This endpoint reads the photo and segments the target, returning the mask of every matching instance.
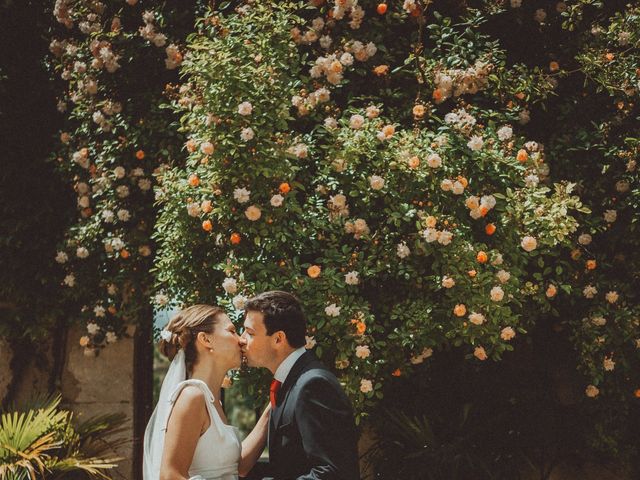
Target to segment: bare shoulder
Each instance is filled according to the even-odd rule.
[[[173,409],[176,415],[179,415],[185,413],[201,412],[204,418],[206,412],[205,397],[204,392],[198,387],[191,385],[187,385],[180,391],[176,399],[175,404]]]

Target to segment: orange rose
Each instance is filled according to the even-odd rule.
[[[473,278],[477,275],[477,271],[474,269],[472,269],[467,272],[470,277]]]
[[[287,194],[291,189],[291,188],[289,184],[290,183],[284,182],[280,184],[279,189],[280,193],[285,194]]]
[[[457,180],[461,183],[464,188],[467,188],[468,184],[468,180],[463,176],[457,176]]]
[[[401,371],[399,368],[397,369],[393,372],[392,371],[392,376],[396,377],[400,377],[402,372]]]
[[[412,112],[414,116],[418,118],[422,118],[425,114],[426,110],[424,106],[420,104],[414,106]]]
[[[130,254],[126,249],[122,249],[120,252],[120,257],[124,259],[125,259],[129,258]]]
[[[488,259],[488,258],[487,254],[483,251],[479,251],[476,258],[479,263],[486,263]]]
[[[528,158],[528,154],[526,150],[522,149],[520,149],[517,154],[517,157],[516,157],[519,162],[524,163]]]
[[[241,241],[241,235],[235,232],[231,234],[230,238],[230,242],[234,245],[236,245],[240,243]]]
[[[115,315],[117,311],[117,310],[115,306],[112,305],[107,308],[107,310],[113,315]]]
[[[212,223],[210,220],[206,220],[202,222],[202,227],[204,231],[209,232],[212,230]]]
[[[391,137],[395,132],[395,127],[392,125],[387,125],[382,128],[382,131],[386,138],[387,137]]]
[[[412,169],[417,169],[420,165],[420,159],[416,156],[412,156],[408,161],[408,166]]]
[[[380,3],[379,5],[378,3],[376,10],[379,15],[384,15],[387,11],[388,6],[387,5],[386,3]]]
[[[380,76],[384,76],[388,74],[389,72],[389,67],[390,66],[382,64],[384,65],[379,65],[374,68],[373,71],[375,75]]]
[[[587,260],[586,265],[586,267],[588,270],[592,270],[596,269],[597,264],[596,260],[595,260],[591,259],[593,260]]]
[[[200,184],[200,181],[197,175],[193,174],[189,177],[188,181],[191,186],[196,187]]]
[[[485,226],[485,233],[488,235],[492,235],[495,233],[496,229],[496,228],[495,224],[491,223],[490,223]]]
[[[605,56],[604,56],[607,61],[609,61],[609,62],[614,60],[615,56],[613,53],[609,52],[610,53],[606,53]]]
[[[441,102],[443,99],[443,94],[441,90],[437,88],[437,89],[434,90],[432,96],[434,101],[437,103]]]
[[[549,65],[549,70],[552,72],[559,70],[559,63],[555,61],[551,61]]]
[[[196,143],[193,139],[189,139],[186,143],[186,148],[189,153],[191,153],[195,152],[196,148]]]
[[[307,270],[307,272],[308,276],[312,278],[316,278],[320,276],[321,271],[321,267],[316,265],[311,265]]]
[[[454,307],[453,311],[456,316],[461,317],[465,315],[467,310],[466,311],[466,306],[463,304],[458,304]]]
[[[361,335],[365,333],[366,329],[366,325],[364,322],[360,321],[359,320],[356,324],[356,330],[359,335]]]
[[[525,98],[525,94],[523,92],[519,92],[515,95],[517,99],[523,100]]]
[[[640,388],[634,391],[634,395],[636,398],[640,398]]]
[[[143,160],[145,157],[145,152],[142,150],[138,150],[135,155],[138,160]]]

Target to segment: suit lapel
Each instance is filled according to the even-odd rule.
[[[307,365],[316,359],[315,355],[311,352],[307,351],[299,358],[293,366],[283,384],[279,390],[276,397],[276,408],[273,410],[272,415],[274,421],[272,426],[277,429],[280,424],[282,415],[290,390],[304,370]],[[272,430],[271,435],[276,434]]]

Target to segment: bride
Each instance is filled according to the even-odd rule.
[[[245,476],[257,461],[266,443],[270,408],[266,408],[252,432],[241,442],[237,428],[228,424],[220,400],[221,387],[227,371],[239,367],[241,363],[241,351],[238,334],[229,318],[221,307],[206,305],[194,305],[182,311],[169,321],[162,333],[159,349],[173,361],[163,382],[158,403],[146,428],[144,439],[143,480],[185,480],[189,478],[203,480],[236,480],[239,475]]]

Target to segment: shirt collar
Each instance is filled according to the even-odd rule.
[[[274,375],[274,378],[282,383],[284,383],[292,368],[298,359],[306,352],[306,348],[304,346],[295,350],[288,355],[281,363],[278,367]]]

